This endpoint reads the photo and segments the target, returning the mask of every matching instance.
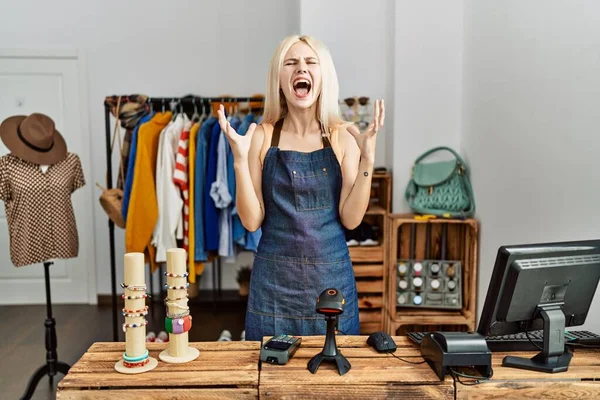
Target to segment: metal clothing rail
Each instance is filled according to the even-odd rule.
[[[209,107],[209,112],[213,113],[210,107],[215,103],[263,103],[264,98],[260,97],[232,97],[228,96],[214,97],[204,97],[190,95],[181,97],[148,97],[146,104],[150,104],[152,111],[172,110],[173,106],[179,111],[191,114],[196,111],[198,105],[204,112],[204,107]],[[108,218],[110,254],[111,289],[112,305],[113,341],[118,342],[118,318],[117,295],[116,272],[115,243],[115,226],[113,221]],[[113,188],[112,175],[111,128],[111,124],[110,120],[111,112],[111,104],[105,99],[104,103],[105,115],[105,130],[107,173],[107,189]],[[125,95],[114,95],[106,97],[121,98],[121,105],[128,103],[131,96]],[[220,258],[217,257],[219,270],[218,272],[219,294],[220,290],[221,273],[220,268]],[[149,288],[152,299],[153,289],[153,282],[152,273],[150,273],[150,281]],[[217,276],[213,272],[213,301]],[[160,288],[162,288],[162,273],[159,272]]]

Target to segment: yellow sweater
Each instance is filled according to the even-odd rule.
[[[189,156],[188,167],[189,213],[188,246],[188,267],[189,275],[188,279],[190,283],[196,283],[196,275],[202,275],[204,268],[204,263],[201,262],[195,263],[195,239],[194,208],[195,186],[194,180],[195,174],[195,155],[197,135],[200,127],[200,123],[195,123],[192,127],[190,133],[188,149]],[[201,191],[199,195],[203,195]]]
[[[159,137],[161,132],[171,119],[172,112],[158,113],[148,122],[140,126],[138,133],[137,152],[134,170],[134,175],[125,231],[125,246],[126,252],[142,252],[146,254],[146,262],[150,262],[152,273],[159,267],[155,262],[155,248],[150,244],[152,235],[158,216],[158,210],[155,185],[155,176]]]

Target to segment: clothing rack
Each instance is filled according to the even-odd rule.
[[[246,103],[250,104],[264,101],[263,97],[233,97],[229,96],[213,97],[205,97],[189,95],[181,97],[148,97],[146,104],[150,105],[152,111],[172,111],[173,105],[178,111],[182,111],[191,116],[199,106],[203,110],[207,107],[211,114],[213,103]],[[118,317],[117,296],[116,269],[114,223],[109,217],[108,221],[109,233],[110,257],[111,286],[113,330],[113,341],[118,341]],[[113,188],[112,173],[111,130],[111,106],[105,99],[104,104],[105,114],[107,178],[107,189]],[[215,269],[215,261],[213,260],[213,270],[218,269],[217,273],[212,273],[213,289],[213,305],[216,306],[216,297],[221,295],[221,258],[216,256],[217,264]],[[153,276],[150,272],[149,286],[151,298],[153,298]],[[129,96],[125,95],[121,95],[121,106],[129,102]],[[159,271],[159,288],[163,287],[162,268]],[[112,97],[119,97],[118,94]]]

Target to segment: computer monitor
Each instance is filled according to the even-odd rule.
[[[600,278],[600,240],[579,241],[503,246],[499,248],[477,332],[484,336],[504,335],[543,329],[543,350],[537,355],[530,359],[520,357],[508,356],[503,359],[503,366],[513,367],[548,372],[558,372],[567,371],[572,354],[565,349],[564,334],[565,327],[582,325],[585,321]]]

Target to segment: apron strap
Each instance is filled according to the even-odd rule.
[[[280,133],[282,128],[283,122],[283,118],[277,121],[274,127],[274,131],[273,131],[271,143],[271,147],[278,147],[279,142],[280,138]]]
[[[271,147],[278,147],[279,142],[280,138],[280,135],[283,124],[283,118],[278,120],[274,126],[274,130],[272,136],[271,143]],[[326,134],[325,128],[322,124],[322,139],[324,148],[331,147],[331,144]]]

